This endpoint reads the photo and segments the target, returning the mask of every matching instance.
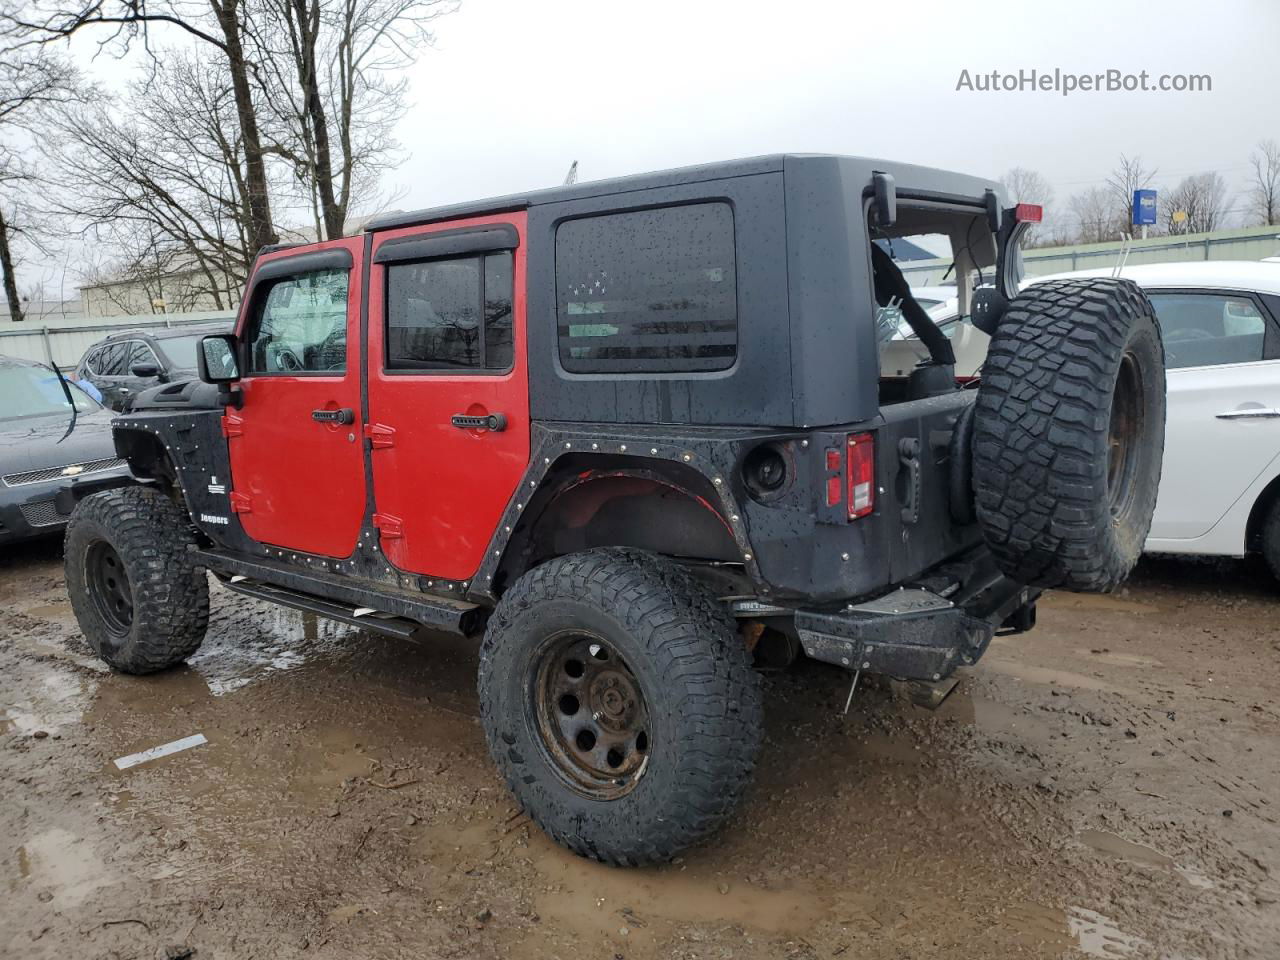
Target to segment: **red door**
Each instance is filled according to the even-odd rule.
[[[231,504],[247,534],[259,542],[314,554],[345,558],[355,550],[365,506],[365,488],[359,412],[361,355],[358,319],[362,269],[360,237],[309,246],[306,253],[282,251],[259,260],[237,327],[243,350],[243,409],[228,407],[223,425],[230,442]]]
[[[525,215],[517,213],[390,231],[375,237],[369,283],[369,426],[377,521],[385,555],[401,569],[453,580],[468,580],[477,570],[490,537],[527,466],[530,444],[525,336]],[[499,431],[454,424],[455,416],[486,417],[499,414],[506,424]]]

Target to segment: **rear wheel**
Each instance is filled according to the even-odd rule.
[[[190,551],[195,545],[194,531],[183,512],[163,494],[146,487],[137,486],[103,492],[80,502],[68,525],[65,542],[65,571],[72,607],[85,638],[101,659],[120,672],[139,674],[153,672],[177,664],[193,654],[202,641],[208,621],[208,589],[205,571],[193,562]]]
[[[553,560],[524,575],[503,597],[491,619],[481,650],[479,682],[483,723],[493,757],[522,807],[552,838],[582,856],[623,865],[666,861],[713,831],[730,816],[748,783],[761,737],[760,681],[730,617],[705,589],[677,565],[636,550],[594,550]]]
[[[1103,278],[1050,281],[1032,286],[1015,299],[1001,319],[985,363],[974,417],[973,476],[977,514],[986,540],[1004,573],[1023,583],[1081,591],[1103,591],[1116,586],[1139,559],[1154,511],[1162,461],[1165,413],[1164,353],[1154,311],[1142,291],[1129,280]]]

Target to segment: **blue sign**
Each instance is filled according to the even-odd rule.
[[[1134,191],[1132,205],[1132,223],[1136,226],[1154,225],[1157,221],[1157,191],[1150,189],[1139,189]]]

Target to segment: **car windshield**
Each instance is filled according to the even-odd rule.
[[[66,395],[56,373],[47,366],[0,366],[0,422],[68,412],[69,408]],[[77,410],[86,413],[101,409],[100,405],[69,380],[68,385]]]
[[[158,341],[163,352],[174,368],[193,370],[197,368],[197,353],[198,345],[207,333],[165,338]]]

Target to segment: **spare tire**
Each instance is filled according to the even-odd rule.
[[[1127,576],[1142,552],[1156,501],[1163,451],[1166,401],[1163,346],[1154,311],[1143,291],[1130,280],[1111,278],[1052,280],[1029,287],[1008,306],[994,335],[982,373],[974,419],[973,474],[977,515],[986,541],[1005,575],[1024,584],[1086,592],[1111,590]]]

